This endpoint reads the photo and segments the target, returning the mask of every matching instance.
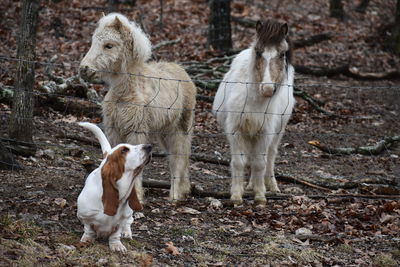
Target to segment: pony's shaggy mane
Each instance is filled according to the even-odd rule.
[[[133,47],[134,51],[137,56],[138,61],[145,62],[150,59],[151,55],[151,49],[152,45],[148,37],[136,23],[132,21],[129,21],[129,19],[123,15],[118,13],[111,13],[106,16],[102,17],[99,21],[96,31],[101,31],[108,26],[112,25],[117,17],[124,27],[130,31],[134,41]]]
[[[260,25],[257,29],[257,34],[256,47],[259,48],[263,48],[267,46],[274,46],[278,45],[284,40],[286,36],[286,32],[284,30],[284,23],[277,22],[277,21],[270,20],[266,20],[264,21],[260,21]]]
[[[272,20],[265,20],[263,21],[259,21],[259,25],[257,25],[257,30],[256,39],[254,47],[255,51],[260,51],[269,46],[279,46],[282,42],[282,41],[286,40],[288,45],[288,49],[285,53],[287,63],[291,63],[292,57],[292,45],[290,40],[287,34],[287,24]]]

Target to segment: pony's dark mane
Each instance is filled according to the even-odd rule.
[[[257,25],[256,29],[257,33],[256,36],[255,51],[262,51],[265,47],[270,46],[276,46],[280,45],[282,41],[286,39],[289,46],[289,48],[286,52],[286,58],[287,62],[291,63],[292,53],[292,45],[287,35],[287,24],[272,20],[266,20],[260,21]]]
[[[257,26],[257,42],[256,47],[265,48],[263,47],[270,46],[275,46],[280,44],[283,40],[285,38],[286,32],[283,31],[283,25],[285,24],[276,21],[270,20],[264,20],[266,21],[261,21],[259,26]]]

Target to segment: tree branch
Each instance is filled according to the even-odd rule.
[[[400,141],[400,135],[395,135],[397,136],[386,137],[372,146],[349,147],[334,148],[323,145],[320,141],[316,140],[310,141],[307,143],[317,148],[326,153],[334,155],[347,155],[354,154],[373,155],[377,155],[386,149],[390,148],[393,143]]]

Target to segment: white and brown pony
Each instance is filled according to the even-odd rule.
[[[231,148],[231,173],[232,177],[231,194],[231,200],[237,204],[241,203],[244,190],[244,180],[246,166],[250,167],[250,181],[247,189],[253,189],[255,196],[255,203],[260,204],[266,204],[265,196],[266,188],[273,192],[280,192],[274,174],[274,164],[279,144],[291,115],[295,102],[293,95],[294,69],[290,63],[291,56],[288,38],[288,27],[286,23],[281,23],[269,20],[258,22],[256,26],[256,36],[255,41],[250,48],[244,50],[235,57],[228,72],[224,77],[217,91],[213,105],[213,112],[216,116],[218,122],[224,129]]]
[[[178,64],[163,62],[148,62],[151,55],[151,44],[148,38],[136,24],[120,14],[112,13],[100,19],[93,35],[90,49],[80,63],[80,73],[83,78],[90,81],[93,77],[100,78],[108,85],[109,90],[102,103],[102,108],[105,131],[112,146],[122,143],[137,144],[156,142],[168,153],[171,176],[170,200],[176,200],[183,199],[190,191],[188,168],[191,145],[191,139],[195,105],[196,89],[187,73]],[[142,173],[134,180],[139,199],[143,200]]]

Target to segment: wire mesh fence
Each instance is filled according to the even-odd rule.
[[[398,119],[400,92],[400,85],[347,85],[330,83],[318,83],[303,80],[294,84],[295,88],[302,88],[312,95],[324,94],[324,105],[338,115],[333,118],[311,109],[299,97],[295,111],[285,133],[277,161],[278,176],[284,173],[302,177],[324,176],[335,179],[354,179],[379,175],[388,178],[399,178],[399,154],[395,142],[383,143],[382,148],[376,153],[372,150],[362,153],[356,151],[352,153],[333,153],[339,148],[356,148],[369,146],[373,149],[376,144],[388,137],[398,136],[399,123]],[[203,183],[226,180],[228,184],[231,177],[229,171],[229,161],[232,156],[226,139],[227,135],[239,133],[226,132],[217,124],[213,115],[218,110],[213,110],[209,102],[195,107],[196,120],[192,128],[193,144],[191,154],[192,161],[191,174],[193,181]],[[45,136],[34,137],[34,144],[28,144],[7,138],[1,138],[5,144],[35,145],[40,148],[65,149],[68,142],[79,146],[83,139],[84,145],[91,141],[88,149],[94,153],[99,153],[97,141],[88,134],[83,136],[77,125],[60,121],[53,124],[50,118],[47,126],[53,125],[56,130],[62,124],[61,130],[57,132],[57,138],[47,135],[52,141],[45,140]],[[84,99],[71,95],[43,92],[36,88],[31,93],[37,98],[57,99],[62,96],[66,101],[60,114],[67,117],[70,112],[67,107]],[[147,103],[139,104],[121,101],[117,105],[134,105],[143,109],[160,109],[164,112],[178,110],[187,111],[174,105],[174,101],[169,105],[152,105],[151,101]],[[101,104],[97,101],[86,99],[84,100],[93,104],[92,112],[86,110],[79,113],[77,120],[101,117]],[[144,134],[150,137],[156,135],[189,135],[189,132],[142,131],[138,128],[135,134]],[[162,90],[162,77],[151,77],[136,73],[119,73],[158,82],[158,90]],[[8,123],[10,110],[2,106],[1,121],[5,127]],[[50,66],[54,68],[63,68],[64,64],[57,64],[34,61],[36,65]],[[269,113],[265,110],[253,113],[257,115],[284,116],[285,114]],[[167,166],[162,162],[158,167],[162,170],[164,178],[168,180]],[[0,60],[17,63],[19,59],[0,55]],[[311,146],[309,141],[316,141],[325,146],[325,150]],[[46,120],[46,115],[38,114],[33,117],[23,119],[37,121],[39,117]],[[177,88],[182,83],[190,82],[189,80],[167,79],[176,83]],[[158,150],[155,158],[163,158],[169,155]],[[42,135],[41,125],[34,123],[38,135]],[[275,135],[279,132],[260,132],[256,135]],[[78,64],[72,61],[71,66],[78,74]],[[192,82],[199,81],[209,83],[209,79],[196,79]],[[223,112],[241,113],[244,111],[227,110]],[[242,81],[238,84],[254,85],[247,81]],[[268,157],[267,153],[260,153],[259,156]],[[8,87],[11,92],[18,88]],[[218,84],[222,80],[212,79]],[[211,94],[208,89],[201,92]],[[75,134],[70,135],[69,129]],[[247,155],[244,151],[241,156]]]

